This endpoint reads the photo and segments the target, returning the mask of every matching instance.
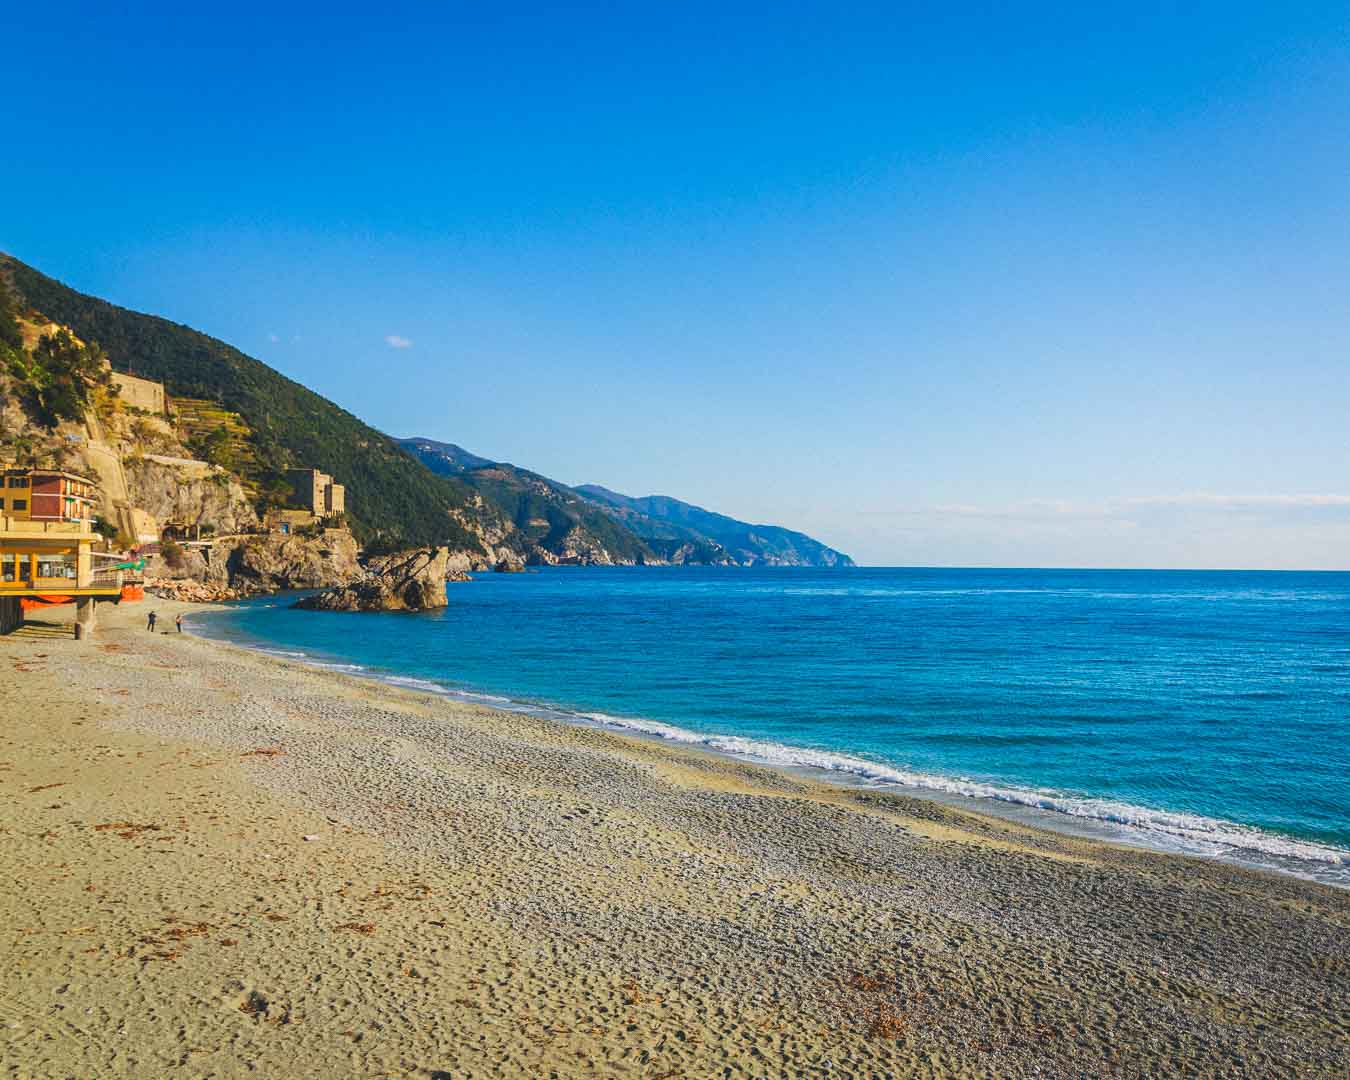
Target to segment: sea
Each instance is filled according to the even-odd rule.
[[[573,568],[477,576],[448,586],[448,607],[431,613],[347,614],[297,610],[287,594],[239,602],[191,617],[193,631],[264,652],[406,687],[683,744],[845,783],[930,797],[1078,834],[1275,870],[1350,888],[1350,573],[1027,570],[1012,569]]]

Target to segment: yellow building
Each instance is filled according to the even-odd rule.
[[[116,572],[92,570],[93,544],[99,539],[92,531],[93,484],[84,478],[43,470],[6,470],[0,477],[5,504],[0,513],[0,634],[13,629],[22,622],[22,600],[46,602],[69,598],[77,602],[77,634],[91,630],[94,624],[94,605],[97,600],[121,599],[121,574]]]

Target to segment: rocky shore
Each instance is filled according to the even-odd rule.
[[[179,579],[146,577],[144,586],[147,593],[159,598],[188,603],[209,603],[240,599],[250,595],[248,591],[224,584],[199,582],[189,579]]]
[[[115,1076],[1000,1077],[1344,1077],[1350,1070],[1350,893],[1287,878],[1080,840],[899,796],[827,785],[682,749],[438,699],[192,638],[144,633],[141,604],[103,618],[99,638],[76,642],[36,625],[0,641],[12,677],[0,683],[6,828],[0,919],[10,930],[0,954],[0,1060],[21,1077]]]

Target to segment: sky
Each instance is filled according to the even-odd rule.
[[[64,4],[7,13],[0,115],[11,144],[0,168],[0,248],[77,288],[220,336],[394,435],[433,437],[573,483],[598,483],[633,495],[668,494],[745,519],[799,528],[873,565],[1350,568],[1350,4],[1144,3],[1121,4],[583,5],[315,7]]]

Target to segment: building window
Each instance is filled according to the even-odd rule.
[[[0,583],[14,584],[17,580],[17,567],[20,556],[12,553],[0,554]]]
[[[4,510],[5,504],[4,498],[0,497],[0,510]]]
[[[16,511],[27,511],[27,499],[13,499],[13,509]]]
[[[68,554],[39,554],[37,574],[40,579],[66,579],[73,580],[77,577],[76,556]]]

